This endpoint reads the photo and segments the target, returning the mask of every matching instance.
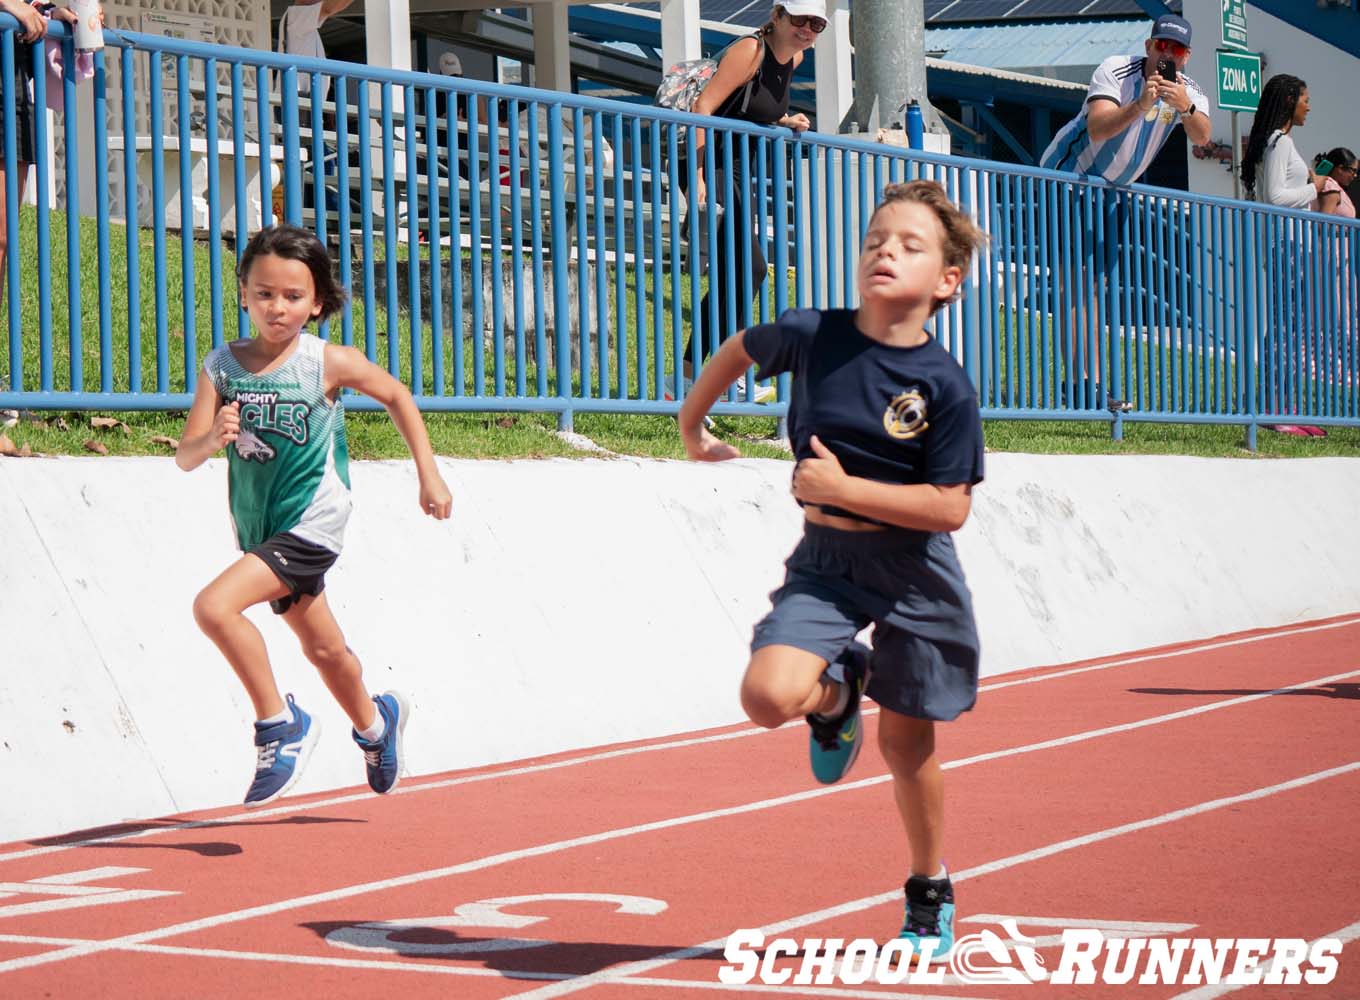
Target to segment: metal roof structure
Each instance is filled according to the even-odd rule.
[[[1137,0],[925,0],[926,28],[966,24],[1016,24],[1038,20],[1087,20],[1109,18],[1133,19],[1145,22],[1148,17],[1145,7]],[[701,18],[708,21],[755,28],[766,22],[774,0],[701,0]],[[636,9],[659,11],[658,3],[631,4]],[[1172,0],[1166,5],[1175,12],[1181,11],[1181,0]]]
[[[1147,19],[1147,7],[1136,0],[926,0],[925,9],[927,27],[962,22],[1008,23],[1043,19],[1087,19],[1109,17]],[[1166,5],[1178,13],[1182,4],[1177,0]]]
[[[1150,10],[1163,9],[1163,0],[925,0],[927,80],[931,101],[947,123],[959,151],[1032,164],[1056,125],[1078,111],[1095,65],[1109,55],[1136,50],[1147,35]],[[660,4],[621,2],[568,4],[570,87],[632,101],[649,102],[662,68]],[[520,9],[468,18],[460,11],[425,9],[410,18],[417,35],[487,56],[506,55],[519,60],[534,60],[533,32]],[[701,0],[699,46],[710,55],[766,21],[776,0]],[[791,106],[814,114],[819,98],[814,83],[818,59],[810,50],[795,74]],[[476,0],[427,0],[437,8],[445,2],[461,5]]]
[[[931,79],[958,98],[985,99],[994,96],[997,86],[1004,87],[1008,99],[1063,113],[1073,114],[1079,107],[1091,74],[1088,66],[1085,79],[1073,82],[1053,73],[1022,75],[1011,67],[978,63],[968,67],[952,53],[936,53],[928,28],[926,44],[928,55],[927,65]],[[659,11],[642,4],[598,4],[572,6],[570,17],[572,32],[578,37],[636,46],[636,51],[655,54],[660,40]],[[809,51],[794,77],[793,105],[811,112],[815,98],[813,88],[817,62],[815,51]],[[746,29],[736,21],[716,22],[705,20],[701,33],[704,50],[714,54]],[[761,17],[768,16],[770,0],[760,0]],[[740,2],[751,8],[751,0],[720,0],[730,6]],[[1138,26],[1146,36],[1146,20]],[[1075,90],[1066,84],[1081,83]]]
[[[1087,85],[1095,66],[1110,55],[1141,52],[1149,31],[1147,20],[1113,20],[1091,22],[1031,23],[927,28],[925,38],[926,55],[953,62],[1069,81]]]

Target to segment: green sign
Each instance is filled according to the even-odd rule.
[[[1218,106],[1226,110],[1255,112],[1259,103],[1262,85],[1261,59],[1259,55],[1218,50],[1216,54],[1218,87]]]
[[[1245,0],[1222,0],[1222,42],[1225,47],[1240,50],[1246,50],[1248,46],[1246,24]]]

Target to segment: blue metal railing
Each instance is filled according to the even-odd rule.
[[[675,413],[683,389],[679,359],[697,364],[719,335],[797,306],[852,306],[858,241],[884,184],[923,177],[939,180],[991,236],[959,300],[937,314],[933,331],[969,371],[987,417],[1103,419],[1118,437],[1126,420],[1264,424],[1273,422],[1357,423],[1360,225],[1345,220],[1139,186],[1121,189],[1050,171],[928,154],[836,136],[788,132],[591,98],[109,31],[94,66],[92,119],[63,114],[55,137],[38,114],[35,213],[18,214],[15,95],[4,87],[6,216],[32,228],[6,268],[8,334],[0,346],[0,407],[158,409],[186,407],[205,351],[249,331],[231,270],[250,233],[278,217],[311,227],[330,245],[353,304],[323,335],[357,346],[408,384],[424,410],[538,410],[570,417],[588,411]],[[682,191],[693,188],[698,163],[685,155],[706,127],[705,170],[715,185],[707,212],[688,212]],[[0,14],[0,58],[8,81],[16,61],[43,66],[40,52],[14,40],[12,19]],[[737,270],[745,219],[772,269],[764,282]],[[719,411],[783,416],[785,403],[756,404],[753,378],[741,398],[734,388]],[[76,108],[73,52],[65,27],[54,23],[47,44],[63,47],[65,107]],[[740,294],[703,305],[709,277],[720,273]],[[706,340],[681,358],[697,314]],[[65,252],[53,254],[53,227],[65,224]],[[45,73],[34,76],[35,103],[46,102]],[[1128,414],[1105,408],[1107,396],[1132,403]]]

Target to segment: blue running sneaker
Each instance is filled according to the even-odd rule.
[[[284,795],[299,779],[320,735],[320,724],[296,705],[292,695],[288,693],[285,704],[293,717],[289,720],[268,725],[256,721],[254,741],[257,757],[255,777],[248,790],[244,804],[246,808],[259,808]]]
[[[809,748],[812,771],[817,780],[824,784],[834,784],[846,774],[856,759],[863,741],[863,735],[859,705],[869,677],[869,649],[858,642],[851,644],[836,662],[843,664],[843,681],[849,688],[850,694],[846,709],[837,717],[830,720],[818,715],[809,715],[805,718],[811,729]]]
[[[377,794],[384,794],[392,790],[398,783],[402,766],[402,735],[409,716],[409,706],[400,694],[390,691],[372,698],[385,724],[384,732],[376,741],[370,742],[362,738],[357,731],[352,730],[352,737],[365,755],[368,784]]]
[[[948,958],[954,944],[953,928],[955,907],[952,885],[947,875],[940,879],[932,879],[919,875],[911,875],[904,887],[906,899],[904,924],[898,938],[911,941],[914,952],[918,955],[930,948],[935,959]]]

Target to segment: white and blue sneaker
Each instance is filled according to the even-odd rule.
[[[846,774],[856,759],[863,741],[863,732],[860,714],[860,701],[869,679],[869,649],[858,642],[852,642],[836,661],[843,665],[843,683],[850,689],[846,708],[835,718],[827,718],[816,714],[805,716],[811,730],[809,744],[810,763],[815,778],[822,784],[834,784]]]
[[[666,401],[675,401],[673,390],[673,382],[671,376],[665,376],[663,382],[662,398]],[[685,397],[689,395],[693,386],[693,379],[688,376],[682,376],[682,392]],[[715,421],[706,413],[702,420],[705,428],[711,430],[715,428]]]
[[[352,737],[364,754],[369,785],[377,794],[385,794],[397,786],[402,768],[402,737],[409,715],[409,706],[401,695],[392,690],[372,699],[385,725],[382,735],[376,740],[371,742],[363,739],[357,731],[352,730]]]
[[[292,719],[272,724],[255,723],[254,744],[256,748],[257,762],[255,776],[248,790],[244,804],[246,808],[259,808],[284,795],[299,779],[320,735],[320,724],[296,705],[292,695],[287,694],[286,705]]]
[[[928,948],[935,959],[948,958],[954,944],[954,924],[955,902],[951,882],[946,873],[945,878],[933,879],[920,875],[911,875],[905,884],[905,921],[898,938],[910,941],[915,954],[919,955]]]

